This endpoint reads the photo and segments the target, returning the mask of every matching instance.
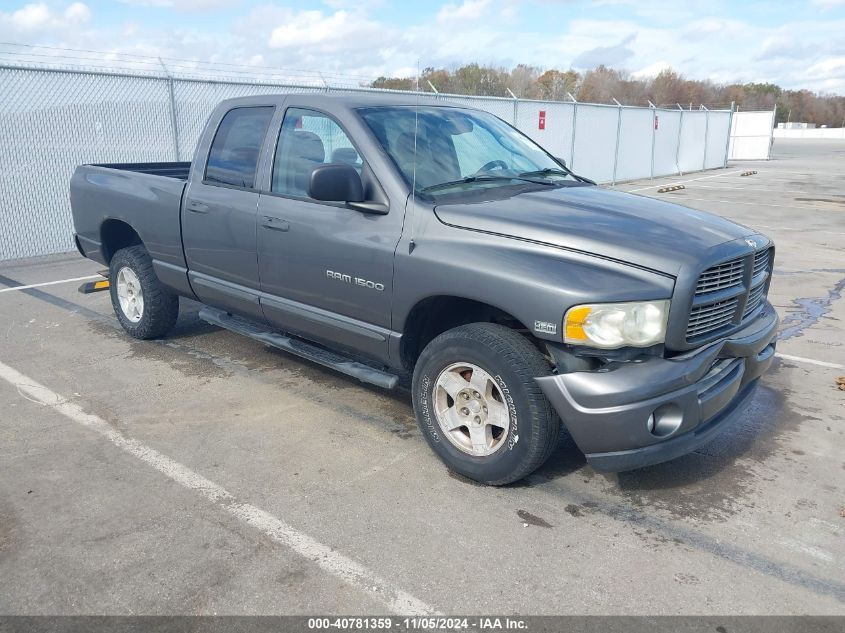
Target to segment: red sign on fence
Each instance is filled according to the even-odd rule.
[[[545,128],[546,116],[546,111],[540,109],[539,113],[538,128],[540,130],[544,130]]]

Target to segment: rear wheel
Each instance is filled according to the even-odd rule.
[[[474,480],[493,485],[507,484],[525,477],[545,462],[556,445],[560,431],[560,420],[533,379],[550,374],[550,366],[540,353],[525,337],[504,326],[487,323],[474,323],[450,330],[433,339],[422,353],[415,368],[412,389],[415,412],[421,430],[432,448],[450,469]]]
[[[141,339],[159,338],[171,330],[175,324],[178,316],[179,302],[178,296],[168,291],[158,279],[154,271],[151,258],[143,246],[138,245],[118,250],[110,261],[110,294],[115,313],[124,330],[133,337]]]

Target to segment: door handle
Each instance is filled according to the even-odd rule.
[[[266,228],[279,231],[286,232],[290,229],[290,223],[286,220],[279,218],[271,216],[264,216],[264,220],[261,224]]]
[[[194,201],[188,202],[188,210],[192,212],[197,213],[204,214],[209,212],[209,208],[207,204]]]

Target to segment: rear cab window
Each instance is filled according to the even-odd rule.
[[[206,184],[230,186],[254,189],[257,167],[263,140],[274,111],[272,106],[234,108],[225,114],[220,123],[210,148],[204,178]]]

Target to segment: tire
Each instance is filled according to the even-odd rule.
[[[468,478],[490,485],[503,485],[520,480],[540,467],[558,444],[561,422],[534,379],[551,373],[550,365],[535,347],[522,335],[502,325],[487,323],[474,323],[449,330],[432,340],[422,352],[415,367],[412,384],[413,405],[420,430],[433,450],[450,469]],[[485,434],[472,435],[473,425],[483,428]],[[465,421],[467,425],[451,430],[447,428]],[[478,387],[479,383],[487,386],[483,394]]]
[[[136,245],[119,250],[113,256],[110,263],[110,295],[114,311],[123,329],[131,336],[138,339],[150,339],[162,337],[172,329],[178,317],[179,298],[164,287],[155,274],[150,256],[142,245]],[[120,292],[125,296],[135,297],[136,301],[126,309],[121,305]],[[121,291],[118,286],[130,289]]]

